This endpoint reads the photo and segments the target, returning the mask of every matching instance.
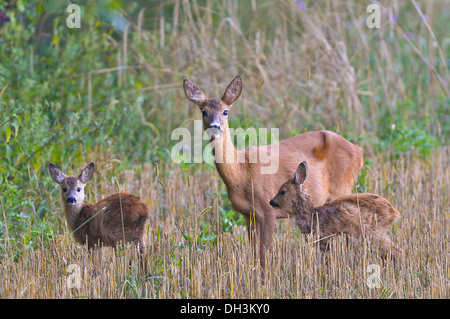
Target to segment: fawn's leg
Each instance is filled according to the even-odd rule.
[[[148,266],[147,260],[145,252],[145,244],[143,239],[140,239],[136,245],[138,250],[139,264],[140,270],[142,270],[145,276],[147,276],[149,271]]]
[[[377,231],[376,236],[377,234],[377,240],[383,249],[385,253],[383,257],[384,258],[386,258],[388,254],[392,253],[394,258],[397,259],[401,259],[403,254],[402,250],[396,245],[393,243],[389,235],[385,229]]]
[[[92,267],[90,271],[91,276],[96,277],[100,272],[102,268],[102,247],[98,245],[100,245],[100,243],[88,242],[88,252],[90,255],[92,263]]]
[[[328,254],[329,248],[328,241],[329,243],[329,238],[320,238],[319,241],[320,239],[319,245],[321,252],[325,254],[325,255]]]

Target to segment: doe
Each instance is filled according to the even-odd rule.
[[[400,257],[402,252],[391,240],[389,233],[390,226],[401,217],[400,212],[393,207],[389,201],[378,195],[369,193],[355,194],[347,195],[326,203],[318,207],[314,207],[306,186],[304,183],[307,177],[308,166],[304,160],[298,167],[293,178],[285,182],[280,188],[277,194],[269,203],[273,207],[295,215],[297,224],[302,233],[314,233],[318,231],[320,240],[320,247],[322,251],[326,251],[329,238],[334,234],[338,234],[342,233],[360,237],[363,233],[370,236],[387,248],[396,251]]]
[[[137,196],[129,193],[116,193],[93,204],[86,204],[84,190],[86,185],[92,178],[94,174],[94,163],[90,163],[81,173],[79,176],[66,176],[59,168],[52,164],[49,165],[49,171],[52,179],[60,185],[66,220],[75,240],[81,244],[87,243],[89,249],[101,244],[113,247],[120,242],[133,243],[139,248],[139,252],[143,254],[144,248],[144,242],[143,238],[145,230],[145,225],[150,215],[149,207]]]
[[[326,202],[351,193],[354,181],[353,177],[362,166],[363,162],[362,149],[332,131],[313,131],[301,134],[295,136],[270,145],[254,146],[239,150],[235,148],[228,121],[228,117],[233,105],[240,96],[243,87],[242,78],[238,75],[230,82],[221,98],[208,98],[195,83],[187,79],[182,82],[187,99],[198,106],[202,114],[204,130],[211,133],[210,139],[217,146],[213,149],[216,168],[225,185],[233,209],[243,215],[247,225],[248,234],[250,239],[255,235],[259,242],[259,253],[262,269],[265,269],[265,258],[266,250],[272,250],[276,219],[292,217],[280,210],[276,210],[269,204],[270,196],[276,192],[282,183],[292,176],[298,166],[296,159],[307,160],[310,165],[310,174],[313,178],[307,182],[312,202],[316,205],[320,205]],[[255,163],[250,160],[253,154],[266,154],[275,155],[276,161],[279,165],[275,173],[263,173],[262,169],[270,166],[259,157]],[[256,240],[252,242],[256,253],[257,247]],[[244,158],[244,162],[237,160]]]

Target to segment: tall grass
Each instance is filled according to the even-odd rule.
[[[39,242],[34,248],[24,249],[19,261],[7,256],[2,259],[0,281],[0,298],[449,298],[449,200],[447,194],[450,186],[449,147],[434,152],[430,162],[424,162],[417,155],[403,156],[397,161],[390,162],[376,161],[370,167],[366,182],[369,190],[381,194],[390,200],[402,214],[402,218],[392,229],[393,239],[404,252],[404,259],[382,258],[379,248],[372,242],[336,236],[332,241],[329,255],[324,256],[311,237],[299,234],[292,219],[278,222],[272,254],[267,257],[266,282],[261,282],[259,262],[254,256],[244,226],[235,226],[232,232],[221,232],[218,210],[223,203],[216,194],[223,186],[215,173],[199,171],[188,177],[176,168],[171,176],[157,181],[154,167],[145,164],[139,175],[129,171],[119,175],[122,189],[141,195],[153,210],[146,238],[147,249],[146,256],[148,264],[147,275],[139,267],[139,257],[131,247],[105,248],[99,261],[83,247],[77,246],[67,233],[55,235],[50,238],[34,238]],[[73,274],[67,269],[70,264],[79,266],[81,283],[80,288],[68,288],[67,281]],[[379,266],[380,287],[370,288],[367,282],[374,271],[367,268],[370,264]],[[94,191],[91,197],[96,198],[114,191],[113,181],[101,183],[102,191]],[[210,212],[199,215],[206,206],[212,206]]]

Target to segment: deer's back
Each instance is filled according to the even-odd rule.
[[[341,197],[339,199],[326,203],[317,209],[319,216],[323,215],[324,223],[328,227],[328,231],[335,232],[343,232],[355,234],[360,232],[362,223],[366,229],[387,228],[392,224],[401,216],[400,212],[393,207],[391,203],[384,198],[376,194],[368,193],[363,194],[353,194]]]
[[[86,230],[89,237],[89,241],[99,241],[104,244],[109,246],[113,246],[119,241],[124,240],[123,231],[125,231],[125,241],[128,242],[132,241],[137,242],[142,238],[144,231],[146,220],[150,217],[150,212],[146,204],[137,195],[126,193],[118,193],[103,199],[94,204],[85,206],[82,211],[83,219],[92,218],[86,225]]]
[[[273,174],[261,174],[261,165],[269,166],[274,163],[263,164],[259,163],[246,164],[248,173],[246,179],[249,183],[238,189],[228,189],[229,196],[235,198],[235,202],[243,202],[245,197],[247,205],[241,205],[245,209],[234,208],[244,214],[252,208],[253,194],[256,202],[260,201],[265,210],[273,211],[268,203],[284,182],[292,177],[300,162],[307,161],[309,167],[307,185],[312,201],[316,207],[331,199],[335,199],[350,194],[354,183],[353,172],[355,176],[362,165],[362,153],[361,149],[334,132],[328,131],[311,131],[280,141],[277,146],[279,153],[278,170]],[[273,144],[259,147],[260,151],[270,154],[275,151]],[[244,152],[251,152],[252,148],[244,150]],[[274,210],[275,214],[284,215]]]

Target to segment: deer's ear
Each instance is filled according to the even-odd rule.
[[[297,185],[301,184],[306,180],[307,176],[307,166],[306,161],[302,161],[304,162],[300,163],[295,173],[294,177],[294,181]]]
[[[51,177],[53,181],[59,184],[61,184],[64,180],[66,177],[66,175],[57,167],[54,164],[50,163],[49,166],[49,172]]]
[[[91,180],[94,174],[94,163],[90,163],[81,173],[79,176],[80,181],[85,184]]]
[[[206,100],[207,99],[203,92],[202,92],[198,86],[191,81],[187,79],[184,79],[183,84],[184,91],[186,96],[188,100],[194,103],[200,107],[201,109],[203,106],[203,104]]]
[[[226,105],[231,106],[239,97],[242,91],[242,80],[241,78],[238,74],[230,83],[225,91],[224,96],[223,94],[222,100]]]

